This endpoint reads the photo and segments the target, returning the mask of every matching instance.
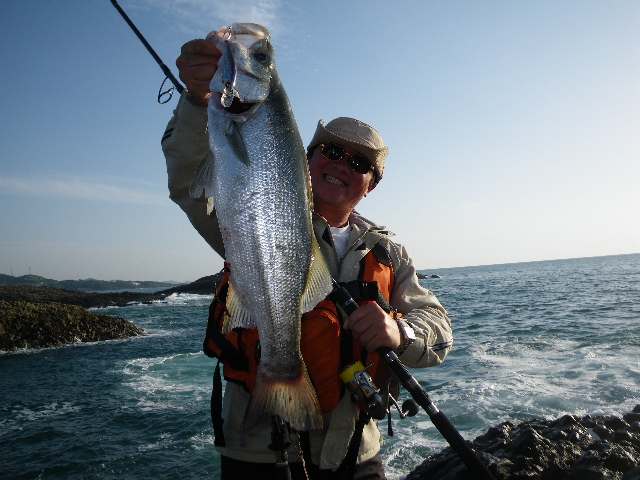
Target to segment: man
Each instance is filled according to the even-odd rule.
[[[446,312],[433,294],[419,285],[413,263],[405,249],[390,240],[391,233],[360,216],[354,209],[363,197],[373,191],[383,175],[388,150],[378,132],[367,124],[351,118],[341,117],[326,124],[321,120],[307,151],[312,184],[314,211],[313,219],[314,231],[333,277],[356,292],[354,285],[376,285],[391,309],[383,309],[384,303],[360,293],[358,310],[348,317],[328,299],[302,317],[301,350],[323,411],[324,429],[315,431],[291,433],[287,439],[292,442],[288,452],[293,478],[305,478],[304,468],[314,478],[385,479],[380,456],[380,434],[375,421],[361,411],[340,383],[338,373],[353,360],[376,360],[375,350],[380,347],[391,347],[409,367],[427,367],[442,363],[452,344],[451,324]],[[185,44],[176,63],[186,87],[162,140],[168,170],[170,197],[184,210],[192,224],[209,244],[224,258],[224,249],[215,214],[207,215],[205,200],[189,198],[189,186],[201,161],[208,152],[207,113],[210,80],[216,71],[221,52],[207,40],[194,40]],[[272,442],[272,424],[264,423],[245,433],[241,427],[251,388],[251,370],[259,360],[256,344],[257,332],[247,329],[240,341],[238,332],[232,332],[220,341],[218,326],[224,315],[224,291],[223,287],[213,305],[204,351],[223,360],[226,383],[223,411],[215,444],[222,457],[222,478],[275,478],[275,454],[269,447]],[[235,355],[252,364],[251,369],[240,368],[220,346],[226,342]]]

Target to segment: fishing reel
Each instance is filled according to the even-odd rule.
[[[391,392],[393,389],[396,397],[398,397],[400,384],[395,377],[390,377],[386,384],[385,391],[381,393],[381,389],[377,387],[367,369],[371,367],[373,363],[365,367],[360,360],[346,367],[339,375],[358,407],[377,420],[382,420],[389,413],[389,425],[391,421],[391,414],[389,404],[392,403],[398,411],[401,419],[409,416],[413,416],[418,413],[419,407],[415,400],[409,399],[404,402],[401,408]],[[390,428],[389,426],[390,435],[393,435]]]

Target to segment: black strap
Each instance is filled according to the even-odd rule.
[[[364,411],[360,411],[359,417],[345,457],[340,467],[334,473],[335,477],[344,478],[340,476],[346,471],[346,478],[349,480],[354,480],[358,454],[363,434],[364,427],[369,421],[371,417],[367,415]]]
[[[220,361],[218,360],[213,377],[213,384],[211,398],[211,416],[214,433],[214,445],[222,447],[226,446],[222,425],[223,425],[222,410],[222,383],[220,371]]]

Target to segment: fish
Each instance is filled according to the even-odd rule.
[[[210,84],[211,95],[208,107],[208,126],[210,150],[197,171],[191,186],[191,195],[198,198],[203,193],[216,213],[225,250],[225,262],[229,269],[229,287],[226,303],[227,313],[222,332],[237,328],[257,328],[260,339],[260,358],[254,389],[251,393],[243,421],[243,430],[247,431],[276,415],[296,430],[305,431],[322,428],[322,416],[318,400],[300,352],[301,316],[322,301],[332,289],[331,276],[313,232],[311,185],[305,150],[287,95],[278,76],[269,31],[263,26],[250,23],[235,23],[206,37],[216,44],[222,53],[217,70]]]

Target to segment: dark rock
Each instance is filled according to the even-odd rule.
[[[631,412],[626,414],[623,416],[624,421],[630,424],[637,422],[640,422],[640,413],[635,412]]]
[[[599,467],[595,466],[590,466],[580,465],[571,470],[571,471],[567,477],[566,476],[567,480],[604,480],[608,478],[605,470]]]
[[[184,293],[201,294],[205,295],[210,294],[215,294],[217,287],[220,283],[223,277],[223,273],[221,271],[220,273],[213,275],[203,277],[189,284],[176,286],[159,292],[157,294],[169,295],[175,293]]]
[[[613,434],[614,430],[608,428],[603,425],[597,425],[593,427],[593,429],[594,433],[600,438],[605,440],[610,438]]]
[[[131,292],[103,293],[95,293],[40,286],[16,285],[2,285],[0,288],[0,300],[9,301],[22,301],[34,303],[44,303],[53,302],[80,306],[85,308],[117,306],[125,306],[134,303],[149,303],[153,301],[165,299],[166,295]]]
[[[507,452],[512,456],[534,457],[549,449],[551,443],[531,427],[527,427],[518,435],[512,438],[511,444],[507,448]]]
[[[637,466],[625,473],[623,477],[622,476],[622,480],[640,480],[640,467]]]
[[[0,350],[9,351],[24,348],[42,348],[56,346],[69,343],[98,341],[116,339],[122,339],[141,334],[145,331],[122,318],[94,314],[79,306],[56,303],[33,303],[17,301],[8,302],[0,300]]]
[[[614,430],[627,429],[629,428],[629,424],[623,420],[623,418],[616,416],[604,416],[604,422],[605,426]]]
[[[633,441],[634,437],[629,431],[625,430],[619,430],[614,432],[613,436],[612,441],[616,443],[629,443]]]
[[[428,278],[437,279],[442,278],[442,277],[436,274],[428,275],[426,275],[416,272],[416,276],[420,279],[430,279]]]
[[[509,441],[512,430],[514,426],[511,422],[505,422],[495,427],[490,428],[483,437],[487,445],[484,450],[485,452],[492,453],[495,451],[504,449]]]
[[[470,445],[497,480],[511,479],[564,480],[603,480],[607,479],[640,480],[640,436],[639,429],[629,428],[627,420],[636,420],[628,414],[622,418],[615,416],[589,416],[579,417],[568,415],[552,421],[535,419],[516,425],[506,422],[491,428],[483,435],[476,438]],[[430,457],[407,476],[407,480],[424,480],[436,478],[440,480],[474,480],[475,478],[450,447]],[[640,413],[637,406],[633,413]]]

